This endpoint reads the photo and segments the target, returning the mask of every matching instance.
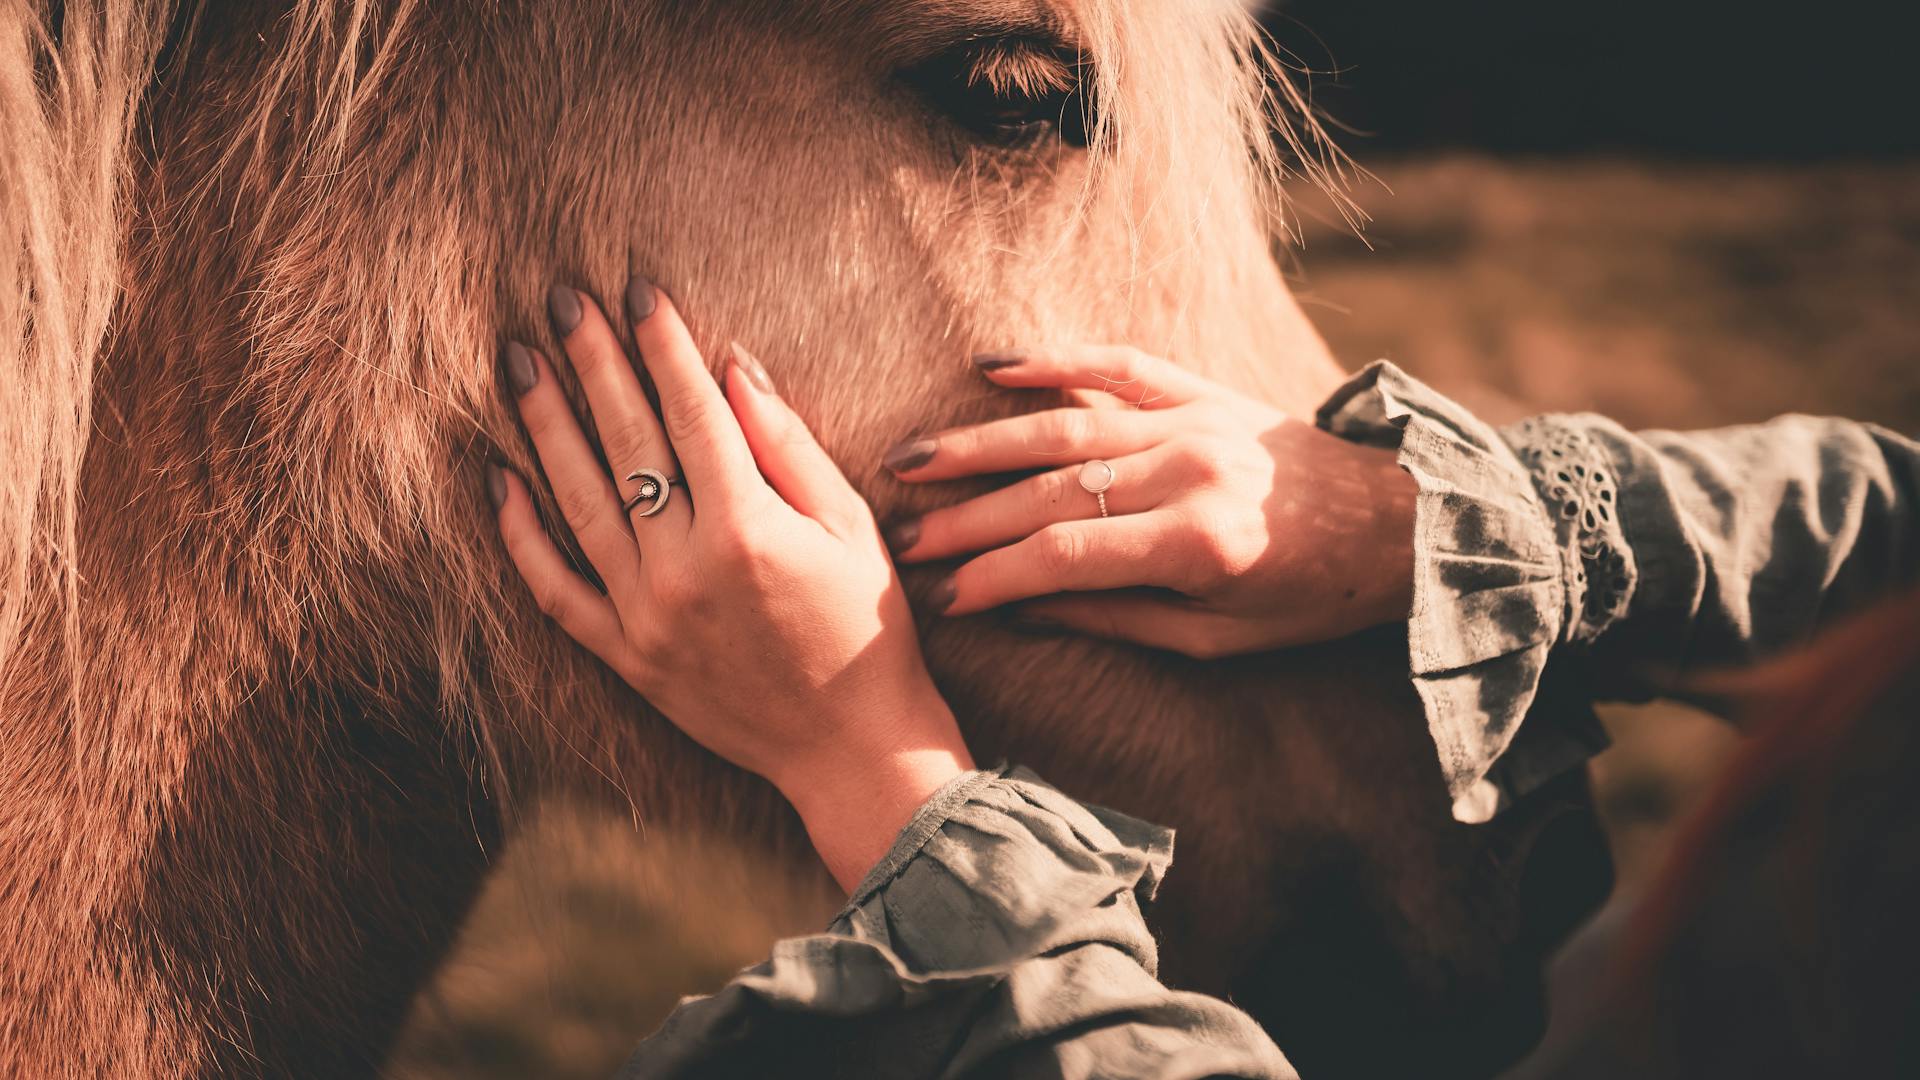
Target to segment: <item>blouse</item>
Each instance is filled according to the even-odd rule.
[[[1356,374],[1317,411],[1318,426],[1349,440],[1391,448],[1418,486],[1408,665],[1459,820],[1477,823],[1606,745],[1590,707],[1566,715],[1535,709],[1543,677],[1579,680],[1582,693],[1550,695],[1555,700],[1638,699],[1685,692],[1683,672],[1742,664],[1805,639],[1826,620],[1914,578],[1920,558],[1920,443],[1871,425],[1802,416],[1700,433],[1630,432],[1599,415],[1543,415],[1498,431],[1384,360]],[[927,800],[824,933],[777,942],[770,959],[742,972],[715,995],[686,999],[627,1062],[622,1077],[1103,1078],[1294,1077],[1281,1051],[1254,1020],[1224,1001],[1163,986],[1143,912],[1172,861],[1173,832],[1106,809],[1081,805],[1020,768],[963,774]]]

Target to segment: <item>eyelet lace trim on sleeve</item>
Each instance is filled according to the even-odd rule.
[[[1535,487],[1552,516],[1566,566],[1566,591],[1562,641],[1593,643],[1627,611],[1637,574],[1618,519],[1616,479],[1606,453],[1580,430],[1549,416],[1526,419],[1503,433],[1529,471]]]

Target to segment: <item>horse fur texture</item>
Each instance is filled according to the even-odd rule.
[[[1042,404],[978,384],[965,359],[975,349],[1066,339],[1129,342],[1301,411],[1341,376],[1287,292],[1271,256],[1280,168],[1338,169],[1310,121],[1272,129],[1300,99],[1269,94],[1268,58],[1242,5],[1224,0],[850,0],[528,3],[0,1],[0,219],[12,248],[0,294],[5,473],[0,485],[0,920],[18,935],[0,957],[0,1072],[40,1076],[371,1075],[408,998],[444,950],[517,806],[547,790],[596,793],[644,820],[687,821],[761,839],[769,859],[810,859],[794,821],[767,787],[705,755],[539,617],[499,551],[478,478],[489,453],[540,476],[501,396],[492,358],[504,334],[554,349],[540,301],[555,279],[607,298],[639,272],[672,291],[708,349],[732,337],[751,347],[883,518],[964,495],[896,486],[874,463],[893,437]],[[1590,842],[1578,792],[1501,832],[1454,824],[1393,636],[1209,666],[1086,641],[1022,638],[984,618],[925,625],[928,658],[982,758],[1016,757],[1074,793],[1183,828],[1181,865],[1156,916],[1170,980],[1240,997],[1309,1073],[1489,1069],[1533,1037],[1541,940],[1519,868],[1542,835]],[[937,114],[896,75],[928,57],[987,37],[1055,42],[1076,58],[1095,112],[1088,144],[985,145]]]

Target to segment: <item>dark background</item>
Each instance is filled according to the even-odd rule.
[[[1342,140],[1354,154],[1468,148],[1497,153],[1650,152],[1669,157],[1798,160],[1822,157],[1885,157],[1920,152],[1920,79],[1915,73],[1920,24],[1914,5],[1843,0],[1795,5],[1621,0],[1603,4],[1524,0],[1447,3],[1434,0],[1277,0],[1263,19],[1280,44],[1313,73],[1314,101],[1334,118],[1367,134]]]

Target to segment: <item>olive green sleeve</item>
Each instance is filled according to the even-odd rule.
[[[1320,408],[1319,426],[1348,439],[1397,449],[1400,464],[1418,483],[1408,666],[1461,821],[1485,821],[1497,808],[1605,748],[1591,701],[1685,694],[1686,674],[1747,663],[1803,640],[1827,620],[1913,580],[1920,569],[1920,446],[1893,432],[1844,420],[1789,416],[1764,424],[1693,433],[1633,432],[1595,415],[1546,415],[1498,431],[1389,363],[1379,361],[1354,377]]]
[[[1172,832],[1109,811],[1082,806],[1022,770],[967,773],[930,798],[824,934],[780,941],[770,960],[743,972],[714,996],[688,1000],[636,1051],[623,1077],[1003,1078],[1042,1077],[1174,1080],[1209,1077],[1279,1078],[1295,1075],[1258,1023],[1223,1001],[1167,988],[1156,980],[1157,954],[1141,914],[1171,862]]]

